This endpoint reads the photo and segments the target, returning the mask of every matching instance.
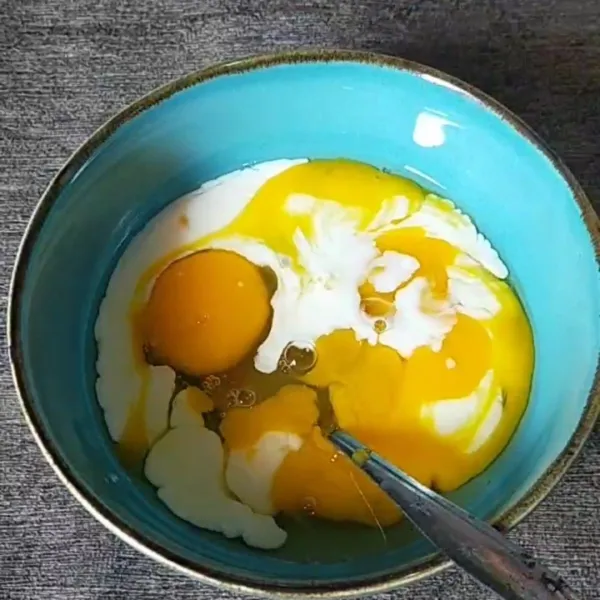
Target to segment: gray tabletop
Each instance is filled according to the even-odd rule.
[[[598,0],[359,0],[155,0],[0,0],[0,311],[0,334],[4,337],[8,276],[26,221],[45,185],[61,164],[96,127],[130,101],[164,81],[213,62],[254,53],[307,46],[360,48],[385,52],[427,63],[464,79],[496,97],[531,124],[564,159],[592,198],[600,202],[600,5]],[[0,373],[0,600],[126,600],[232,598],[158,566],[112,536],[68,495],[41,456],[20,415],[2,343]],[[512,535],[568,578],[585,599],[600,598],[600,429],[550,498]],[[416,600],[445,599],[468,600],[492,597],[454,568],[388,597]]]

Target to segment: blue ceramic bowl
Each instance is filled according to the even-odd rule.
[[[519,522],[558,481],[590,432],[599,410],[597,370],[600,344],[600,300],[598,220],[574,178],[523,123],[482,93],[441,73],[399,59],[349,52],[312,52],[253,58],[200,71],[160,88],[124,110],[95,133],[68,161],[44,194],[28,228],[15,269],[10,309],[10,346],[14,375],[27,419],[43,451],[69,489],[91,513],[122,538],[148,554],[201,579],[255,592],[337,597],[382,591],[431,573],[447,564],[405,524],[390,531],[386,548],[370,530],[324,526],[298,546],[271,555],[180,522],[155,497],[150,487],[127,475],[117,461],[94,395],[95,368],[94,320],[110,274],[127,243],[165,205],[208,180],[251,163],[286,157],[348,157],[413,177],[427,187],[455,200],[476,222],[504,258],[535,330],[536,360],[532,396],[522,422],[508,447],[489,469],[454,495],[474,513],[507,528]],[[318,564],[302,562],[302,551],[310,543]]]

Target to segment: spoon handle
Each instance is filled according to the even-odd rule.
[[[541,565],[535,558],[510,541],[489,525],[477,519],[445,498],[427,488],[414,479],[400,471],[346,433],[338,430],[330,434],[330,440],[390,496],[414,525],[445,554],[468,573],[506,600],[577,600],[577,596],[560,576]]]

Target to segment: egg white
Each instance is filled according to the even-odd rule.
[[[470,454],[478,451],[494,432],[502,416],[503,404],[502,392],[495,382],[494,374],[491,369],[484,375],[479,383],[471,393],[465,397],[440,400],[423,406],[420,412],[423,418],[431,420],[436,432],[443,437],[451,437],[461,433],[465,428],[470,434],[470,439],[462,440],[462,449]],[[473,424],[478,424],[473,431]]]
[[[496,251],[485,237],[478,231],[470,218],[459,210],[451,201],[429,194],[420,209],[416,211],[401,222],[393,226],[397,229],[418,227],[424,229],[428,237],[440,239],[449,243],[460,250],[474,261],[482,266],[499,279],[505,279],[508,275],[508,270]],[[430,199],[441,201],[445,206],[446,210],[442,210],[439,206],[426,202]]]
[[[303,442],[300,436],[288,432],[268,431],[249,449],[230,451],[225,472],[226,481],[229,488],[241,501],[258,513],[272,516],[276,512],[272,502],[271,493],[274,476],[288,454],[299,450]]]
[[[270,516],[255,513],[250,507],[236,500],[224,484],[223,477],[225,459],[221,440],[217,434],[205,428],[203,418],[191,409],[183,391],[176,400],[170,430],[156,442],[150,451],[145,463],[145,474],[148,480],[158,488],[158,496],[177,516],[199,527],[219,532],[229,538],[242,537],[247,544],[268,550],[279,547],[285,542],[287,535]]]
[[[380,293],[389,293],[393,292],[412,277],[420,267],[419,261],[415,258],[411,256],[392,251],[385,251],[371,263],[368,280],[373,286],[376,291]]]

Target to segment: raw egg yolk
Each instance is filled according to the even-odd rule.
[[[168,365],[180,372],[196,376],[222,372],[232,368],[257,346],[266,332],[271,314],[269,292],[259,269],[244,258],[235,253],[218,250],[209,250],[195,253],[173,262],[158,276],[142,315],[142,334],[144,343],[152,362]]]
[[[315,366],[307,373],[300,377],[301,381],[309,385],[324,388],[335,382],[343,381],[347,371],[351,368],[358,359],[362,344],[356,338],[356,334],[351,330],[337,330],[318,339],[315,345],[316,361]]]
[[[494,444],[483,453],[465,454],[453,441],[439,434],[428,419],[423,417],[423,407],[435,401],[468,396],[476,389],[487,372],[494,367],[493,343],[485,325],[459,313],[456,325],[446,337],[439,353],[427,347],[417,349],[408,360],[401,359],[395,350],[382,345],[372,346],[365,342],[357,342],[353,332],[339,331],[319,339],[316,345],[318,357],[315,369],[301,378],[305,382],[328,389],[340,427],[422,483],[446,491],[456,488],[482,469],[498,449]],[[305,468],[309,460],[316,466],[322,458],[323,478],[327,469],[334,470],[334,464],[327,465],[325,458],[327,443],[314,433],[312,441],[306,443],[296,455],[288,455],[284,464],[295,468],[294,477],[301,479],[302,473],[296,462],[302,460]],[[350,519],[365,522],[365,514],[351,513],[349,506],[339,505],[336,510]],[[336,485],[342,485],[336,478],[348,481],[348,464],[341,462],[346,472],[335,471],[330,476]],[[319,490],[314,490],[307,472],[304,477],[308,497],[321,498]],[[333,501],[327,496],[320,514],[332,518],[325,510]],[[526,395],[526,388],[515,400],[520,407]],[[377,515],[380,522],[387,523],[385,512]],[[287,472],[283,468],[277,475],[281,481]],[[377,499],[368,497],[373,507]],[[283,491],[278,502],[283,502]]]
[[[229,234],[259,239],[276,252],[295,258],[298,252],[294,240],[298,229],[311,239],[314,233],[312,215],[289,213],[287,203],[293,195],[336,202],[351,215],[358,217],[360,229],[365,229],[387,203],[396,198],[406,199],[410,210],[420,206],[425,197],[423,190],[415,183],[406,179],[386,173],[372,166],[348,160],[316,160],[293,166],[269,180],[263,185],[246,208],[218,236],[226,238]],[[277,214],[277,219],[268,219],[271,214]],[[264,227],[267,220],[270,227]]]
[[[367,343],[363,343],[354,365],[344,373],[340,381],[332,383],[329,388],[331,399],[340,427],[350,432],[359,429],[385,430],[390,426],[397,430],[397,416],[399,395],[403,372],[403,361],[394,349],[381,345],[372,346]]]
[[[345,374],[343,381],[330,385],[329,389],[338,420],[343,429],[426,486],[439,486],[439,476],[445,484],[444,475],[449,474],[453,484],[460,485],[474,474],[470,458],[437,433],[421,415],[421,410],[429,397],[426,387],[431,380],[437,378],[439,371],[427,372],[423,380],[416,381],[409,391],[405,382],[414,376],[408,372],[410,361],[403,362],[394,350],[384,346],[363,344],[357,362]],[[378,515],[380,522],[386,523],[385,517]],[[417,389],[420,382],[424,389]],[[476,387],[478,380],[469,391]]]
[[[400,518],[400,513],[391,500],[346,457],[337,453],[332,444],[324,438],[316,424],[318,419],[317,394],[314,390],[302,385],[286,385],[277,394],[251,409],[235,408],[228,411],[221,425],[220,431],[230,451],[247,450],[251,452],[253,447],[265,435],[271,432],[292,434],[299,437],[302,444],[299,449],[289,451],[276,471],[271,483],[271,497],[275,511],[296,514],[303,512],[311,515],[338,521],[353,521],[374,526],[378,523],[384,525],[392,524]]]
[[[289,452],[275,475],[272,490],[273,505],[278,509],[289,514],[303,513],[331,520],[357,522],[372,526],[388,526],[398,521],[401,516],[399,509],[382,490],[347,457],[337,452],[331,443],[325,439],[318,428],[313,428],[311,434],[298,451]]]
[[[477,387],[484,376],[492,367],[492,339],[483,324],[466,315],[458,314],[456,324],[443,341],[441,350],[437,353],[428,347],[417,348],[411,357],[406,361],[402,388],[403,410],[410,410],[411,405],[420,411],[420,406],[425,403],[443,399],[461,398],[469,395]]]
[[[260,439],[263,435],[271,431],[292,433],[302,438],[308,436],[317,422],[319,413],[316,402],[317,398],[315,391],[305,385],[285,385],[273,396],[251,408],[233,408],[228,410],[220,426],[220,431],[227,445],[230,450],[238,450],[251,449]]]
[[[331,398],[340,426],[388,460],[425,485],[430,485],[441,457],[445,456],[448,460],[448,449],[439,445],[429,431],[423,428],[418,414],[412,415],[406,409],[402,394],[405,375],[405,363],[393,349],[380,345],[372,346],[363,342],[355,363],[344,372],[343,376],[329,387]],[[411,399],[415,406],[420,406],[420,396]]]
[[[447,242],[443,240],[427,237],[425,230],[416,227],[387,232],[378,237],[376,241],[377,248],[382,252],[393,251],[411,256],[418,260],[420,266],[413,277],[426,277],[430,282],[433,292],[441,296],[445,295],[447,291],[448,279],[446,268],[453,264],[458,253],[457,249]]]

